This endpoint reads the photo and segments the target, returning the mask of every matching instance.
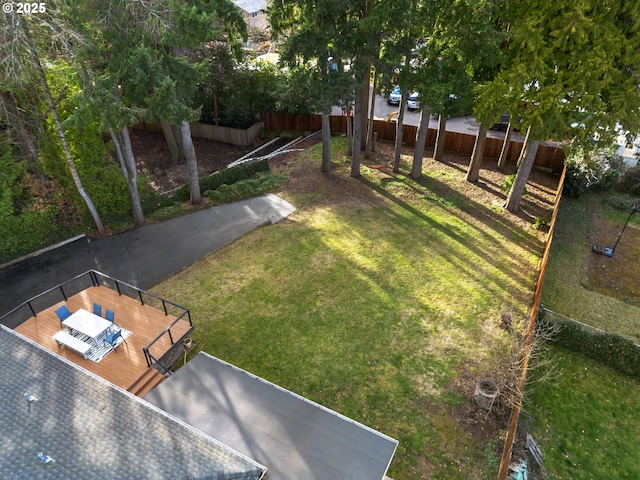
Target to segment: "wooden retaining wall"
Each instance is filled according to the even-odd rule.
[[[192,137],[199,138],[203,138],[243,147],[251,145],[259,138],[263,128],[263,122],[258,122],[247,129],[238,129],[195,122],[190,123]],[[135,127],[150,131],[162,132],[162,128],[159,122],[152,124],[143,122]]]

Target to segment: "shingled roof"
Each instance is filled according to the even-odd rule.
[[[51,353],[5,327],[0,325],[0,471],[1,479],[63,479],[76,478],[258,480],[264,476],[266,468],[207,435],[148,403]],[[39,457],[40,452],[44,461],[48,457],[52,460],[45,464]],[[37,399],[28,402],[27,396]]]

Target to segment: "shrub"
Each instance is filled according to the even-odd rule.
[[[512,187],[515,180],[516,174],[512,174],[507,176],[503,182],[502,181],[501,187],[504,193],[507,194],[509,193]],[[526,186],[523,192],[523,196],[527,194]]]
[[[269,164],[267,159],[263,159],[245,163],[229,168],[221,170],[209,176],[200,179],[200,188],[202,192],[212,191],[224,184],[230,185],[236,182],[250,177],[259,172],[269,171]],[[177,201],[188,201],[190,197],[189,186],[185,184],[174,193],[171,198]]]
[[[636,166],[627,170],[622,176],[617,186],[617,190],[632,195],[640,196],[640,166]]]
[[[55,207],[51,207],[43,212],[37,212],[27,211],[18,216],[0,217],[0,229],[3,233],[0,237],[0,263],[4,263],[27,254],[56,242],[72,236],[68,231],[57,226],[52,220],[56,213]]]
[[[606,204],[613,208],[617,210],[629,212],[635,203],[635,199],[616,196],[607,199]]]
[[[640,379],[640,348],[631,341],[618,335],[600,332],[595,330],[591,331],[573,322],[543,320],[539,320],[540,325],[552,324],[556,332],[552,340],[562,346],[598,361],[626,375]]]
[[[224,203],[263,194],[281,185],[287,181],[287,177],[266,172],[259,172],[250,178],[238,181],[232,185],[222,184],[217,189],[206,191],[203,195],[209,198],[215,203]]]
[[[13,156],[11,146],[0,143],[0,216],[9,216],[20,210],[17,207],[21,202],[24,195],[24,189],[22,185],[22,179],[26,169],[25,161],[16,161]]]
[[[565,160],[566,174],[563,193],[575,199],[583,194],[591,191],[602,190],[612,187],[619,178],[624,170],[624,163],[621,157],[611,148],[601,148],[591,145],[573,147],[572,151]]]

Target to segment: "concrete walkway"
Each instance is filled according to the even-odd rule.
[[[293,205],[272,194],[268,194],[238,202],[214,207],[158,223],[137,228],[124,233],[94,240],[83,238],[0,269],[0,317],[22,303],[38,294],[91,269],[96,270],[143,289],[148,289],[206,255],[219,249],[245,234],[261,226],[275,223],[285,218],[296,210]]]

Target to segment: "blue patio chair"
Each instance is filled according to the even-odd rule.
[[[110,321],[111,323],[115,323],[114,319],[115,315],[114,311],[107,309],[105,311],[105,316],[106,320]]]
[[[118,341],[121,337],[123,343],[127,343],[125,338],[122,335],[122,334],[121,330],[115,330],[110,333],[105,337],[104,342],[104,343],[109,344],[113,347],[114,351],[117,353],[116,347],[119,345]],[[128,343],[127,346],[128,348]]]
[[[104,343],[106,344],[110,344],[116,352],[117,353],[116,347],[117,347],[119,338],[122,338],[120,329],[119,330],[109,333],[105,338]]]
[[[71,316],[71,312],[69,310],[66,305],[62,305],[55,310],[55,312],[59,318],[62,328],[62,322],[70,316]]]
[[[102,316],[102,306],[99,304],[94,302],[93,307],[93,311],[94,315],[101,316]]]

